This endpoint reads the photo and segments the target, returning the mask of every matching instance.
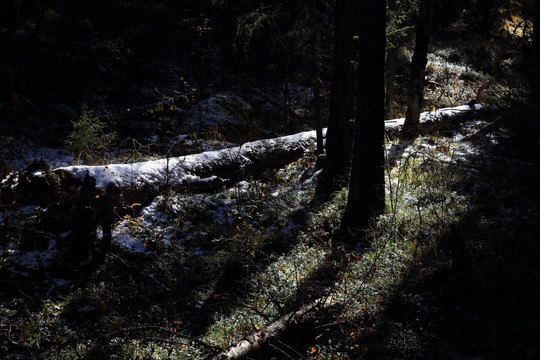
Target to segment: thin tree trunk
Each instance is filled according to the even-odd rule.
[[[397,54],[395,40],[394,41],[395,36],[391,36],[387,44],[388,46],[387,52],[386,71],[386,85],[385,112],[385,119],[394,119],[394,112],[395,90],[394,84],[396,72],[396,58]],[[388,0],[388,8],[390,13],[396,11],[396,0]]]
[[[319,76],[316,76],[315,81],[313,88],[314,96],[314,110],[316,129],[316,138],[317,147],[316,151],[318,155],[324,153],[323,131],[322,127],[321,106],[320,93],[320,89]],[[318,69],[318,63],[317,66]]]
[[[426,68],[430,34],[432,23],[432,0],[420,0],[419,11],[419,16],[416,29],[416,40],[414,52],[412,60],[408,92],[408,105],[406,113],[406,117],[404,127],[404,133],[408,136],[414,137],[418,135],[419,131],[419,122],[420,114],[423,105],[424,95],[425,67]]]
[[[336,5],[333,62],[333,70],[329,110],[328,128],[326,140],[326,160],[324,170],[324,178],[328,186],[328,190],[332,191],[336,186],[340,178],[344,178],[348,171],[351,163],[354,128],[356,84],[356,76],[353,62],[356,57],[354,42],[354,37],[357,33],[358,22],[356,18],[358,11],[358,0],[336,0]]]
[[[313,73],[313,84],[314,108],[314,112],[317,140],[317,146],[316,153],[320,154],[324,153],[323,133],[322,126],[321,110],[320,89],[320,63],[317,51],[318,43],[318,38],[315,27],[316,16],[315,9],[315,4],[313,0],[311,6],[311,33],[312,51]]]
[[[385,207],[384,166],[384,78],[385,74],[384,61],[385,57],[386,5],[384,1],[363,0],[359,10],[359,21],[362,26],[359,37],[359,63],[356,119],[354,145],[348,200],[344,217],[342,223],[342,229],[367,229],[375,217],[383,212]]]
[[[76,198],[71,217],[71,231],[66,245],[71,255],[81,260],[88,260],[95,252],[96,230],[95,206],[97,193],[95,188],[96,180],[87,174],[82,182],[79,193]]]
[[[287,113],[288,105],[288,85],[286,81],[286,77],[284,77],[283,90],[283,126],[290,126],[290,124],[288,124],[288,111]]]
[[[532,84],[529,99],[530,102],[534,104],[540,105],[540,0],[534,0],[533,21],[533,48],[532,67],[531,65],[532,73]]]
[[[387,52],[387,64],[386,87],[386,102],[385,109],[386,107],[385,119],[394,119],[394,110],[395,92],[394,81],[396,72],[395,68],[396,58],[396,47],[390,47]]]

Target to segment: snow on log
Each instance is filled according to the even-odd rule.
[[[476,104],[472,105],[464,105],[453,107],[437,109],[433,111],[425,112],[421,113],[420,118],[420,123],[433,122],[440,121],[463,115],[466,113],[475,111],[480,110],[492,110],[498,108],[495,106],[488,106],[481,104]],[[397,118],[399,119],[387,120],[385,122],[385,128],[390,129],[402,127],[406,118]]]
[[[334,301],[324,300],[318,300],[309,304],[305,305],[298,310],[290,313],[280,318],[263,329],[249,335],[235,345],[218,355],[213,359],[228,360],[242,359],[251,356],[265,345],[269,344],[273,341],[285,338],[290,331],[297,331],[300,327],[304,328],[311,327],[320,319],[327,315],[330,311],[340,309],[340,304]]]
[[[308,149],[312,148],[316,137],[315,130],[272,139],[249,142],[237,147],[166,159],[128,164],[115,164],[96,166],[73,166],[57,168],[54,171],[61,176],[82,183],[86,174],[96,179],[96,189],[106,189],[111,186],[123,189],[149,189],[156,190],[164,188],[185,188],[191,185],[197,185],[201,186],[225,184],[233,180],[238,180],[242,175],[274,167],[282,166],[294,161],[306,153]]]
[[[73,166],[57,168],[55,172],[65,178],[71,179],[81,183],[87,174],[96,179],[96,189],[105,189],[112,185],[117,188],[126,189],[147,189],[158,190],[164,188],[186,188],[191,185],[203,188],[214,188],[218,185],[227,183],[240,178],[242,174],[259,171],[268,168],[282,166],[299,158],[309,149],[313,147],[316,137],[315,130],[292,135],[246,143],[238,147],[206,152],[167,159],[127,164],[115,164],[96,166]],[[460,115],[468,112],[487,108],[483,105],[477,104],[441,109],[431,112],[425,112],[421,114],[421,122],[438,121]],[[385,128],[390,129],[402,126],[405,119],[385,120]]]

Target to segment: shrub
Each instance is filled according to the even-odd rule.
[[[104,157],[112,142],[115,141],[117,136],[115,132],[105,132],[106,125],[98,116],[92,117],[92,112],[85,104],[82,108],[82,112],[77,122],[73,123],[73,131],[67,137],[65,141],[66,149],[72,153],[77,159],[77,163],[81,160],[85,163],[96,163]]]

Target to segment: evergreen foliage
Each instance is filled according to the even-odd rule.
[[[286,1],[276,2],[271,5],[262,5],[256,9],[243,15],[238,18],[237,27],[234,44],[237,50],[247,58],[254,57],[268,65],[268,59],[278,62],[282,74],[287,72],[301,69],[309,65],[311,42],[311,31],[316,31],[319,35],[321,48],[328,47],[332,32],[333,23],[332,19],[333,11],[331,2],[327,0],[309,0],[314,3],[308,6],[298,1]]]
[[[97,116],[92,116],[92,112],[87,106],[83,106],[81,114],[78,121],[73,124],[73,131],[67,137],[65,141],[66,149],[72,153],[78,159],[82,159],[86,164],[98,162],[103,159],[111,144],[116,140],[117,136],[115,132],[106,132],[107,125]]]

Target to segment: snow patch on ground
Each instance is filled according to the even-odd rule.
[[[265,231],[278,232],[285,236],[291,236],[298,228],[298,224],[290,220],[286,220],[288,211],[292,212],[305,206],[312,198],[316,178],[321,172],[311,168],[304,171],[298,182],[292,179],[284,185],[271,185],[255,180],[249,181],[243,180],[216,194],[196,194],[187,196],[180,193],[172,193],[160,195],[150,204],[144,208],[136,218],[126,217],[115,227],[115,241],[125,250],[144,253],[149,252],[149,243],[153,242],[182,244],[189,248],[191,243],[208,244],[205,248],[197,247],[188,249],[195,255],[201,255],[211,251],[213,241],[227,240],[233,234],[221,234],[219,229],[224,226],[230,228],[236,224],[241,228],[251,226],[254,231]],[[297,171],[296,166],[302,169],[302,165],[295,165],[286,170],[281,170],[276,173],[279,184],[290,175],[285,173]],[[274,208],[274,203],[287,208],[286,211],[270,210],[270,215],[260,207]]]
[[[21,148],[20,153],[16,154],[16,156],[8,154],[2,154],[5,165],[7,168],[20,169],[24,169],[34,161],[42,159],[52,168],[66,166],[76,163],[73,156],[66,153],[65,150],[34,146],[33,144],[20,144]]]
[[[228,91],[216,94],[207,99],[200,102],[190,113],[186,121],[180,129],[181,132],[205,131],[214,128],[218,129],[233,126],[239,123],[244,123],[253,117],[253,111],[251,105],[234,93]]]
[[[14,248],[10,248],[0,251],[0,256],[3,256],[5,251],[9,256],[9,262],[12,266],[16,265],[29,270],[37,270],[47,268],[57,255],[60,255],[56,245],[56,240],[52,238],[48,238],[49,244],[47,249],[43,251],[39,251],[35,250],[31,251],[24,251]]]

